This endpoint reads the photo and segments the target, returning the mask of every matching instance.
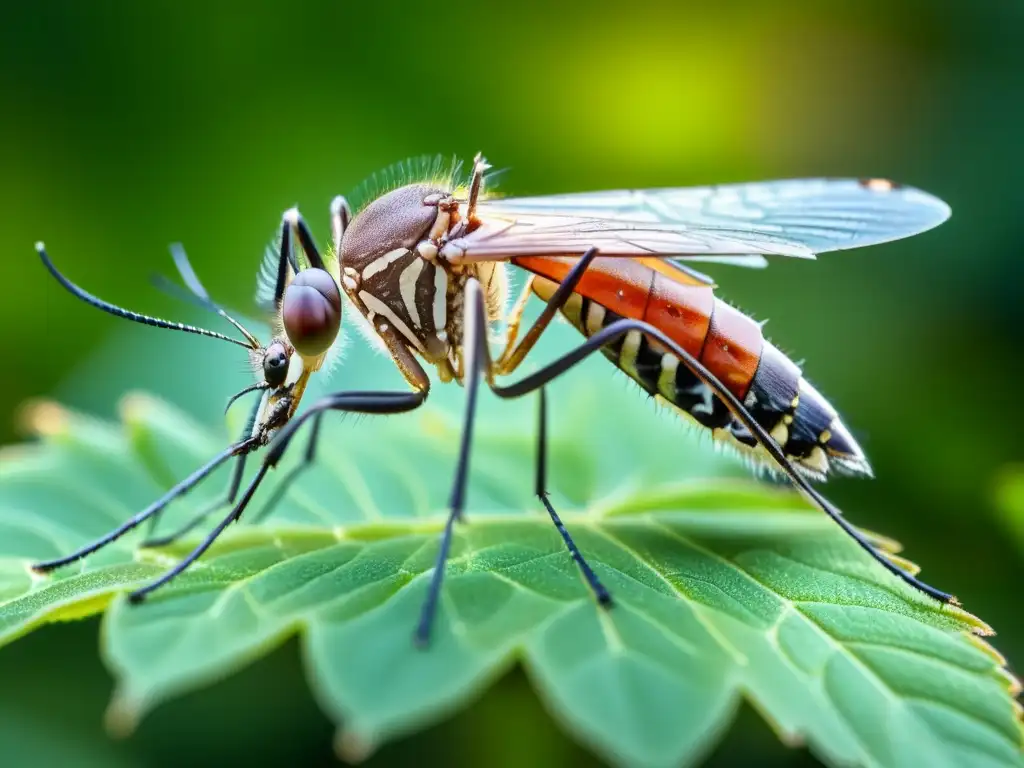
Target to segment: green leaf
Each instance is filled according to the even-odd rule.
[[[6,449],[0,458],[0,642],[9,642],[44,624],[103,613],[101,653],[119,682],[107,716],[112,731],[125,732],[158,703],[222,679],[298,633],[314,695],[339,726],[338,751],[350,759],[465,706],[512,664],[522,663],[552,716],[607,760],[622,765],[665,766],[696,763],[722,737],[742,697],[752,702],[788,744],[807,744],[828,763],[888,766],[1020,766],[1023,744],[1016,683],[999,655],[979,637],[991,630],[960,608],[941,607],[888,574],[822,515],[785,490],[754,482],[737,462],[697,443],[675,418],[619,385],[605,362],[595,360],[552,389],[550,480],[553,500],[581,549],[616,599],[612,610],[599,609],[533,492],[535,401],[500,402],[484,392],[471,469],[468,522],[457,530],[432,644],[426,652],[413,647],[412,633],[436,554],[460,429],[461,389],[437,386],[426,409],[402,417],[326,421],[320,459],[264,524],[233,526],[203,560],[142,606],[129,606],[121,593],[147,582],[181,557],[196,540],[158,551],[137,551],[135,534],[48,578],[31,574],[28,563],[67,552],[125,519],[222,447],[244,418],[237,408],[227,431],[209,429],[161,399],[135,394],[122,401],[120,425],[45,403],[26,412],[41,441]],[[227,474],[221,472],[169,511],[162,528],[170,529],[220,494]],[[371,386],[385,362],[357,355],[344,366],[345,388]],[[270,480],[273,484],[299,457],[296,449]]]

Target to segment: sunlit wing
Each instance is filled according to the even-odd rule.
[[[679,257],[689,262],[718,263],[757,269],[767,268],[768,264],[767,258],[762,255],[725,255],[721,256],[695,256]]]
[[[929,230],[949,218],[950,209],[943,201],[922,191],[881,180],[807,179],[702,187],[584,193],[537,197],[503,198],[481,201],[477,209],[484,226],[451,244],[449,253],[464,261],[502,260],[520,255],[572,255],[596,246],[603,256],[651,256],[763,266],[765,256],[812,258],[818,253],[860,247],[900,239]]]

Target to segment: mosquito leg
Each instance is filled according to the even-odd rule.
[[[275,283],[274,300],[275,306],[280,306],[286,286],[289,267],[293,274],[298,274],[299,270],[298,262],[292,247],[292,228],[287,212],[282,218],[278,259],[278,269]]]
[[[539,410],[536,477],[535,492],[548,512],[571,555],[578,565],[599,603],[607,607],[612,606],[612,598],[578,548],[550,502],[546,484],[547,468],[546,390],[542,387],[538,390],[539,398]]]
[[[553,295],[549,299],[540,315],[534,322],[514,350],[506,350],[500,360],[498,373],[504,375],[514,371],[532,348],[558,312],[566,303],[581,280],[586,269],[599,252],[596,248],[589,248],[572,267]]]
[[[324,263],[312,235],[311,231],[297,208],[291,208],[283,214],[284,225],[293,229],[310,266],[314,268],[325,269]]]
[[[170,581],[186,569],[207,550],[226,528],[230,524],[237,518],[233,508],[204,539],[201,543],[182,560],[152,583],[129,594],[129,600],[133,603],[140,603],[152,592]],[[244,505],[252,496],[270,467],[266,464],[262,464],[256,476],[250,483],[240,503]]]
[[[167,546],[185,536],[197,527],[216,511],[232,504],[240,486],[245,464],[245,456],[238,456],[235,461],[228,487],[220,498],[205,507],[172,533],[161,536],[154,535],[159,523],[160,514],[156,515],[151,519],[146,538],[140,545],[141,548],[155,548]]]
[[[600,604],[609,607],[612,603],[610,594],[600,581],[579,550],[550,501],[547,489],[547,403],[545,390],[542,385],[539,390],[538,440],[535,491],[562,537],[572,557],[577,563]],[[550,298],[544,311],[528,332],[522,344],[516,348],[516,366],[526,354],[546,328],[557,311],[564,305],[598,251],[592,248],[587,251],[573,267],[556,292]],[[516,328],[525,304],[525,298],[521,297],[513,313]],[[498,368],[504,372],[504,368],[513,357],[506,348],[506,353],[498,364]]]
[[[230,446],[176,485],[145,509],[132,517],[115,529],[67,556],[35,564],[31,567],[38,572],[47,572],[76,561],[96,551],[118,539],[164,509],[171,501],[187,493],[218,467],[232,457],[252,451],[258,446],[258,441],[252,437]]]
[[[299,477],[304,471],[311,467],[315,460],[320,431],[322,412],[313,417],[310,435],[302,462],[291,469],[278,484],[269,499],[258,512],[254,514],[249,522],[250,525],[255,525],[266,519],[283,497],[289,488]]]
[[[188,534],[215,512],[220,509],[233,504],[241,483],[248,454],[240,454],[236,457],[231,478],[227,487],[221,498],[206,507],[173,533],[160,537],[153,536],[162,515],[162,510],[152,516],[146,540],[140,546],[146,548],[153,548],[166,546]],[[244,440],[252,435],[263,400],[262,396],[254,405],[238,440]]]
[[[477,398],[481,373],[486,370],[489,376],[490,360],[486,332],[486,319],[482,289],[478,281],[472,278],[467,281],[465,289],[465,314],[463,344],[466,402],[460,446],[449,502],[449,514],[445,524],[434,569],[415,633],[415,642],[421,647],[425,647],[429,641],[452,539],[454,522],[463,518],[464,505]]]
[[[289,267],[293,274],[298,274],[300,267],[293,243],[293,235],[298,238],[300,246],[306,256],[308,262],[312,267],[324,269],[324,263],[315,244],[310,229],[296,208],[291,208],[282,215],[277,273],[273,301],[275,305],[280,305],[288,280]],[[332,208],[332,215],[336,214],[339,221],[343,221],[342,217],[347,214],[348,208],[343,198],[336,198]],[[336,229],[335,240],[340,243],[339,231],[343,232],[343,223],[340,230],[338,222],[332,221],[332,226]]]
[[[529,275],[516,301],[508,315],[506,326],[506,333],[505,346],[497,362],[497,371],[503,371],[515,347],[526,306],[531,295],[535,276]]]
[[[172,580],[204,554],[229,525],[240,518],[268,471],[277,464],[298,429],[309,419],[319,416],[323,411],[332,410],[373,414],[387,414],[404,412],[416,408],[426,400],[426,392],[345,392],[326,396],[289,422],[271,442],[257,473],[250,482],[242,496],[228,513],[217,525],[184,559],[154,581],[129,595],[130,602],[140,603],[153,592]]]
[[[352,217],[350,208],[345,198],[339,195],[334,198],[330,206],[332,241],[336,258],[340,258],[341,248],[341,242],[344,234]]]
[[[642,321],[625,318],[606,326],[577,347],[536,372],[513,384],[505,386],[492,385],[492,390],[501,398],[515,398],[536,390],[567,371],[593,353],[632,330],[636,330],[658,341],[674,354],[724,402],[732,413],[750,432],[786,475],[790,481],[808,500],[825,513],[878,562],[894,575],[921,592],[943,603],[956,603],[955,597],[924,583],[889,560],[859,531],[843,517],[841,511],[814,488],[804,476],[800,475],[778,445],[732,392],[697,359],[659,329]]]
[[[294,221],[300,218],[297,210],[291,208],[282,215],[282,222],[279,236],[278,261],[273,302],[275,306],[280,306],[288,280],[289,267],[293,275],[299,273],[300,267],[292,243],[292,236]]]
[[[491,167],[483,157],[481,153],[478,152],[473,161],[473,172],[470,184],[466,216],[467,224],[470,230],[476,227],[479,223],[476,212],[478,200],[482,189],[484,173]]]

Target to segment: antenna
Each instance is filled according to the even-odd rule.
[[[89,293],[72,282],[59,271],[49,257],[42,242],[37,242],[36,249],[43,263],[62,286],[79,299],[99,309],[115,316],[155,327],[181,331],[223,340],[249,349],[256,348],[247,343],[214,331],[180,323],[168,321],[128,310],[105,301]]]

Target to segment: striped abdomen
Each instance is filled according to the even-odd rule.
[[[657,327],[705,365],[748,409],[755,420],[777,441],[794,465],[811,477],[822,478],[831,472],[868,476],[872,473],[863,453],[829,403],[802,377],[799,367],[763,337],[759,324],[715,297],[711,287],[665,264],[648,264],[634,259],[596,259],[589,268],[562,313],[587,337],[625,316],[644,321]],[[601,351],[649,393],[673,405],[719,439],[748,451],[760,452],[756,440],[712,391],[675,354],[638,331],[631,331]],[[514,262],[537,275],[533,290],[542,298],[548,298],[574,262],[573,258],[521,257]]]

